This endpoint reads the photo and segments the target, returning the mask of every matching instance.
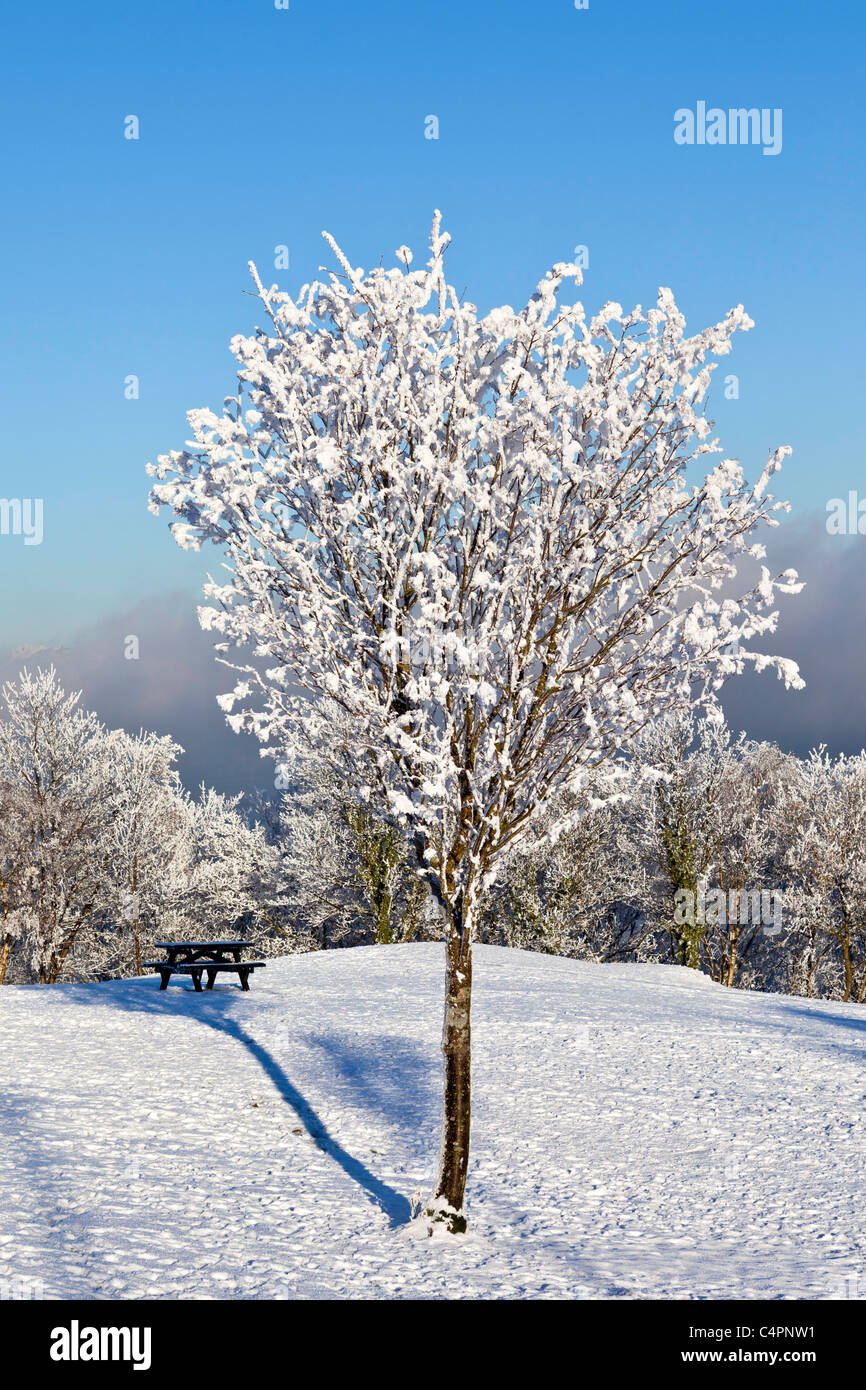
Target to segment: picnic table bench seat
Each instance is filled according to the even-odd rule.
[[[160,990],[166,990],[172,974],[177,973],[191,975],[195,992],[202,992],[202,974],[207,974],[206,989],[212,991],[217,973],[230,972],[238,975],[242,990],[249,992],[249,975],[253,970],[266,967],[265,961],[241,961],[241,951],[249,946],[248,942],[155,942],[167,950],[167,960],[142,962],[146,968],[157,971],[161,976]],[[232,960],[225,959],[227,953],[231,954]]]

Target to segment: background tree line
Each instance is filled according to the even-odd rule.
[[[34,984],[140,975],[158,937],[242,935],[264,954],[442,938],[443,924],[404,832],[337,779],[329,762],[282,778],[283,790],[257,794],[248,805],[204,787],[193,797],[182,786],[175,765],[181,750],[169,737],[107,729],[60,687],[54,671],[27,673],[0,694],[0,982]],[[482,898],[479,940],[593,961],[658,961],[699,968],[726,986],[863,1002],[866,998],[866,754],[832,759],[821,749],[802,759],[730,731],[723,721],[680,715],[661,719],[635,742],[628,760],[542,818],[530,843],[521,843]],[[782,906],[768,919],[756,910],[762,893]],[[677,903],[697,904],[686,921]]]

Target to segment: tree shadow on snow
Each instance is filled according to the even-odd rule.
[[[120,1008],[125,1011],[176,1018],[182,1016],[223,1033],[238,1042],[253,1056],[285,1102],[292,1108],[309,1137],[351,1179],[363,1190],[372,1204],[381,1208],[393,1229],[411,1221],[412,1211],[407,1198],[377,1177],[359,1160],[342,1147],[272,1053],[225,1010],[233,1005],[233,990],[195,992],[192,988],[175,987],[164,992],[159,990],[157,981],[143,978],[116,985],[108,996],[101,987],[89,985],[75,986],[75,1002]]]
[[[322,1119],[290,1079],[282,1066],[265,1047],[253,1037],[233,1018],[223,1015],[218,1018],[212,1016],[200,1019],[241,1043],[258,1062],[281,1096],[293,1109],[310,1137],[322,1151],[338,1165],[344,1173],[361,1187],[372,1202],[380,1207],[393,1227],[408,1223],[412,1215],[409,1200],[378,1178],[360,1161],[343,1148],[330,1133]]]
[[[849,1013],[834,1013],[785,1002],[783,1010],[786,1016],[795,1016],[805,1018],[811,1022],[820,1024],[827,1023],[848,1029],[860,1034],[862,1042],[866,1045],[866,1016]],[[812,1004],[831,1004],[836,1001],[810,1000]],[[845,1008],[863,1008],[859,1005],[848,1004]],[[816,1034],[814,1041],[821,1041],[820,1037]]]
[[[435,1071],[435,1061],[424,1046],[399,1035],[377,1035],[375,1039],[364,1040],[354,1035],[308,1033],[301,1035],[301,1041],[323,1053],[323,1059],[337,1079],[347,1084],[352,1101],[366,1109],[416,1133],[425,1129],[436,1106],[436,1096],[431,1083],[431,1072]],[[425,1146],[430,1140],[425,1135]]]

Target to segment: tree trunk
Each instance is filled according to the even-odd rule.
[[[850,937],[846,927],[838,937],[842,947],[844,978],[844,987],[843,1002],[851,1002],[854,986],[854,972],[850,944]]]
[[[723,982],[728,988],[733,988],[736,974],[738,959],[739,937],[739,931],[738,927],[732,927],[730,935],[729,960]]]
[[[392,944],[393,940],[392,921],[393,904],[391,892],[387,889],[383,889],[375,905],[376,927],[376,944]]]
[[[133,927],[134,967],[136,975],[140,977],[144,973],[141,949],[140,934],[140,924],[138,914],[136,911]]]
[[[140,977],[143,973],[143,966],[140,939],[140,921],[138,891],[138,874],[137,851],[133,861],[132,891],[133,895],[132,904],[134,914],[133,925],[134,961],[136,975]]]
[[[446,982],[445,1013],[442,1043],[444,1062],[444,1095],[442,1144],[438,1177],[433,1195],[427,1209],[427,1216],[446,1224],[451,1233],[460,1233],[466,1230],[466,1219],[462,1211],[469,1158],[471,1103],[471,1061],[470,1028],[472,971],[469,914],[461,911],[452,913],[446,943]]]
[[[679,962],[682,966],[696,970],[700,970],[700,943],[704,935],[704,928],[701,924],[691,928],[686,928],[679,936],[679,947],[678,952]]]
[[[4,985],[9,960],[11,955],[13,939],[11,933],[5,935],[0,946],[0,985]]]

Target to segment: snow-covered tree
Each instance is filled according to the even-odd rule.
[[[536,840],[521,844],[508,858],[485,906],[485,923],[510,946],[600,962],[643,958],[648,935],[631,846],[623,841],[620,802],[609,791],[600,805],[597,796],[584,795],[580,807],[574,794],[566,794],[564,806],[556,801],[540,823]],[[564,821],[568,827],[556,839],[549,833]]]
[[[145,951],[159,930],[169,906],[169,888],[172,871],[184,843],[183,792],[175,763],[182,749],[169,738],[142,731],[136,737],[117,729],[106,736],[104,754],[109,763],[111,813],[104,836],[109,858],[109,876],[100,900],[103,930],[86,934],[81,950],[94,974],[132,971],[141,976]]]
[[[675,913],[681,894],[688,894],[694,903],[705,888],[715,850],[713,809],[728,752],[729,732],[719,720],[702,721],[697,749],[695,722],[689,709],[672,711],[650,725],[635,739],[632,751],[636,797],[629,829],[635,852],[636,871],[643,869],[641,894],[658,924],[669,934],[677,963],[696,969],[700,968],[700,950],[705,931],[703,916]]]
[[[258,950],[273,954],[304,948],[304,940],[289,918],[282,857],[263,824],[250,822],[239,810],[240,796],[226,797],[204,787],[196,799],[183,789],[174,763],[182,750],[170,738],[143,731],[133,737],[121,729],[107,731],[94,714],[80,709],[80,693],[66,694],[53,669],[6,684],[0,694],[0,984],[4,984],[14,951],[16,976],[52,984],[63,978],[90,979],[143,973],[143,960],[157,935],[238,933],[254,936]]]
[[[823,976],[826,992],[846,1001],[866,1002],[866,752],[832,759],[822,747],[797,764],[797,778],[786,782],[778,813],[787,833],[786,860],[789,885],[786,895],[793,931],[789,932],[788,948],[791,962],[793,991],[810,995],[819,992],[819,979]]]
[[[702,942],[702,959],[711,977],[724,985],[747,984],[775,969],[780,954],[786,950],[791,925],[786,887],[789,876],[783,871],[783,828],[778,811],[784,787],[795,774],[797,760],[781,752],[774,744],[749,741],[742,736],[730,740],[709,818],[715,853],[707,886],[717,901],[706,913],[706,932]]]
[[[378,804],[408,835],[445,921],[444,1125],[439,1171],[426,1212],[454,1232],[465,1228],[463,1205],[469,1148],[472,944],[480,896],[506,855],[564,793],[580,791],[592,771],[619,754],[648,723],[697,700],[711,706],[724,679],[747,666],[774,667],[789,686],[801,684],[795,665],[749,645],[776,627],[776,592],[797,590],[793,570],[774,579],[764,566],[756,587],[733,597],[739,556],[764,557],[755,534],[779,507],[765,492],[788,449],[775,450],[753,487],[736,461],[723,458],[701,479],[695,466],[718,449],[702,410],[713,362],[751,322],[740,306],[718,324],[691,337],[668,289],[646,313],[608,303],[593,317],[557,297],[565,281],[581,282],[577,265],[557,263],[519,312],[507,305],[482,315],[446,282],[443,259],[447,240],[435,214],[428,267],[416,271],[404,246],[393,269],[354,267],[329,237],[341,270],[291,296],[254,279],[269,324],[231,344],[239,365],[238,389],[221,414],[200,408],[189,415],[193,444],[158,459],[150,506],[175,510],[174,537],[185,548],[212,542],[224,550],[228,580],[208,583],[201,621],[218,634],[221,650],[253,649],[224,705],[235,728],[251,731],[279,757],[330,757],[348,781],[359,761],[376,770]],[[353,727],[353,759],[329,744],[324,699],[336,701]]]
[[[260,802],[260,811],[281,854],[289,915],[320,947],[376,942],[380,944],[410,940],[429,931],[429,892],[411,865],[411,850],[401,828],[376,816],[369,803],[358,802],[352,787],[346,787],[325,763],[298,769],[298,781],[275,800]]]
[[[240,810],[241,795],[228,796],[202,786],[196,799],[183,793],[176,803],[181,826],[167,884],[166,929],[173,938],[246,935],[255,940],[257,950],[273,955],[304,948],[303,933],[295,932],[286,921],[287,898],[280,851],[270,840],[265,824],[250,821]]]
[[[38,981],[55,983],[79,937],[92,920],[108,878],[110,861],[105,835],[111,814],[109,763],[105,755],[105,731],[96,716],[78,708],[81,692],[65,694],[52,667],[49,671],[23,672],[17,682],[6,682],[0,691],[0,789],[3,826],[0,830],[0,859],[4,901],[4,971],[12,950],[19,942]]]
[[[653,919],[669,934],[675,959],[684,966],[707,969],[714,979],[731,987],[750,954],[766,943],[766,927],[777,928],[777,921],[765,922],[763,908],[769,903],[778,919],[777,895],[781,893],[781,872],[777,869],[779,820],[774,813],[779,790],[791,761],[772,745],[752,743],[742,734],[734,738],[722,717],[696,719],[689,711],[677,711],[656,722],[635,740],[632,763],[635,792],[626,833],[643,876],[638,892]]]
[[[0,985],[4,985],[12,954],[24,928],[27,918],[24,906],[33,839],[27,787],[13,775],[8,777],[5,768],[0,770]]]

